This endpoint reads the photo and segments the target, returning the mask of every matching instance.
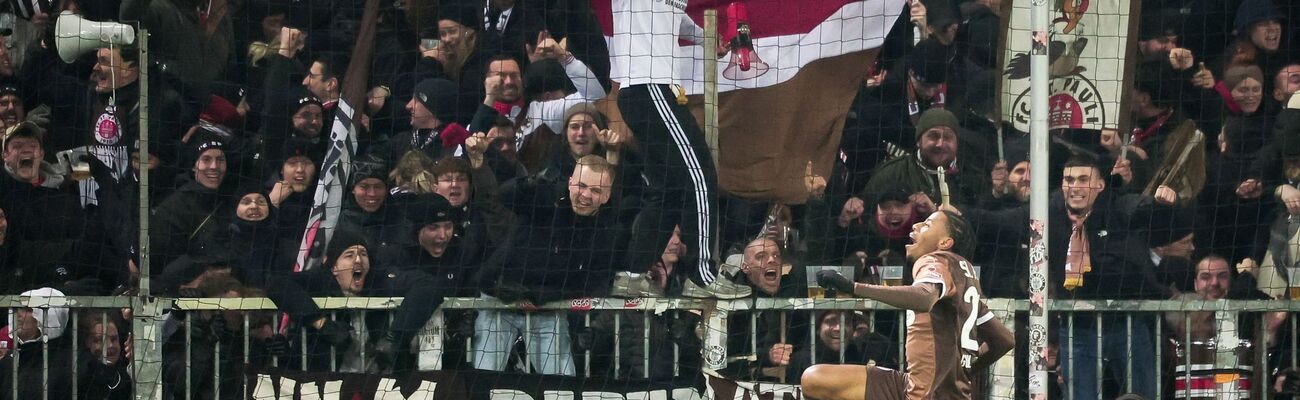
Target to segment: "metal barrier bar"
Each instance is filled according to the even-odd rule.
[[[586,310],[620,310],[701,309],[714,308],[736,311],[767,309],[810,310],[899,310],[894,307],[872,300],[844,298],[822,299],[790,298],[767,298],[740,300],[714,300],[683,298],[651,298],[643,299],[593,298]],[[1240,312],[1300,312],[1300,302],[1287,300],[1047,300],[1050,307],[1075,312],[1102,311],[1147,312],[1214,311],[1229,310]],[[57,307],[80,308],[134,308],[138,298],[125,296],[67,296],[63,297],[0,295],[0,308],[40,308]],[[156,298],[181,310],[279,310],[269,298],[251,297],[247,298],[184,298],[178,299]],[[350,297],[330,298],[320,297],[313,299],[321,309],[353,309],[364,310],[397,308],[402,299],[397,297]],[[518,305],[480,298],[447,298],[442,305],[442,309],[457,309],[518,310]],[[1004,299],[985,299],[990,309],[1009,311],[1029,311],[1028,300]],[[556,301],[535,306],[539,310],[571,310],[571,301]]]
[[[17,329],[10,329],[10,342],[13,343],[13,366],[21,365],[21,352],[18,351],[19,344],[17,339],[18,335]],[[19,382],[18,368],[11,368],[11,374],[10,381],[15,383],[12,388],[12,399],[19,399],[17,382]],[[12,308],[7,310],[8,317],[7,320],[14,320],[14,312]]]
[[[78,347],[80,340],[79,329],[80,317],[78,313],[72,312],[70,314],[71,342],[71,376],[73,376],[75,382],[77,375]],[[72,398],[78,398],[78,388],[79,384],[73,384],[71,388]],[[101,338],[101,349],[106,349],[105,342]],[[104,325],[103,333],[107,334],[107,324]]]
[[[650,359],[651,350],[650,346],[651,326],[651,315],[649,311],[642,312],[643,318],[643,352],[644,356],[642,357],[643,365],[643,378],[650,378],[651,374]]]
[[[526,311],[524,312],[525,322],[525,328],[522,336],[525,350],[523,354],[525,372],[526,371],[533,367],[532,360],[529,349],[531,349],[530,344],[532,329],[531,317],[532,313]],[[615,364],[616,371],[617,373],[617,364]],[[537,370],[541,370],[541,368],[536,368]]]
[[[841,312],[840,331],[839,362],[842,364],[846,362],[846,353],[847,343],[846,338],[851,338],[852,336],[853,329],[848,325],[850,321],[849,317],[853,313],[848,311]],[[810,331],[816,332],[819,328],[816,324],[810,325]],[[810,348],[815,352],[816,341],[810,343]]]
[[[817,337],[816,329],[809,329],[809,335],[810,343],[816,343]],[[809,326],[817,326],[818,320],[817,322],[815,313],[810,313],[809,318]],[[815,365],[817,362],[817,351],[810,351],[810,362]]]
[[[621,340],[620,342],[621,334],[621,318],[620,320],[621,313],[617,312],[614,312],[613,317],[614,326],[613,331],[614,331],[613,340],[613,354],[614,352],[613,365],[614,375],[618,377],[620,370],[620,356]]]
[[[336,350],[333,346],[329,346],[330,368],[330,372],[338,372],[337,358],[337,354]],[[337,323],[337,312],[331,312],[329,317],[331,321]],[[305,343],[302,345],[305,347]]]
[[[43,390],[42,397],[45,400],[49,400],[49,341],[48,336],[42,334],[40,339],[45,347],[42,352],[42,386]],[[49,328],[49,325],[43,325],[42,330]],[[42,321],[43,324],[49,323],[47,318],[47,321]],[[15,369],[19,364],[15,363]]]
[[[584,377],[591,377],[591,350],[588,346],[588,348],[584,348]],[[591,326],[591,313],[585,313],[584,316],[584,328],[590,332]]]
[[[242,344],[243,352],[242,360],[244,365],[248,365],[250,362],[250,347],[248,338],[250,337],[250,317],[248,313],[244,313],[242,317],[242,330],[244,339]],[[246,375],[241,376],[243,393],[248,393],[248,380]],[[305,347],[305,339],[302,346]]]
[[[1183,312],[1184,332],[1184,341],[1182,347],[1183,356],[1185,361],[1184,366],[1184,376],[1186,380],[1184,384],[1184,392],[1188,395],[1185,397],[1190,397],[1192,387],[1191,386],[1191,347],[1192,343],[1191,336],[1191,312]]]
[[[1074,313],[1068,313],[1067,318],[1068,325],[1067,338],[1068,359],[1067,370],[1072,374],[1074,374],[1076,370],[1075,359],[1077,356],[1074,346],[1074,335],[1075,331],[1074,326]],[[1073,387],[1067,386],[1066,391],[1066,398],[1070,400],[1075,400]]]
[[[192,368],[191,356],[192,342],[192,323],[194,316],[192,315],[187,315],[183,324],[185,343],[185,355],[184,359],[185,371],[185,397],[187,400],[191,399],[192,391],[192,378],[191,374]]]
[[[301,357],[300,364],[302,370],[308,370],[308,358],[307,347],[308,340],[307,335],[307,331],[305,327],[299,327],[300,339],[302,344],[300,348]],[[331,349],[334,347],[330,345]]]
[[[1095,361],[1096,373],[1097,400],[1102,400],[1102,393],[1104,373],[1103,364],[1104,347],[1103,338],[1105,331],[1103,325],[1102,317],[1101,313],[1094,313],[1095,324],[1094,329],[1096,333],[1096,350],[1098,354]],[[1131,337],[1126,339],[1131,341]]]
[[[219,399],[221,398],[220,394],[221,378],[221,367],[220,360],[221,356],[220,347],[220,340],[218,339],[213,341],[214,355],[213,359],[214,377],[213,384],[214,398]],[[243,340],[246,342],[250,339],[244,336]],[[217,327],[223,329],[225,327]]]
[[[1155,337],[1157,341],[1155,348],[1155,357],[1157,361],[1155,368],[1155,377],[1163,377],[1163,373],[1162,369],[1164,364],[1162,354],[1162,350],[1165,344],[1162,339],[1164,336],[1162,330],[1164,322],[1163,315],[1159,315],[1156,319],[1155,330]],[[1157,394],[1163,393],[1162,388],[1163,379],[1156,379],[1155,386],[1155,390]]]
[[[1132,314],[1125,314],[1126,320],[1126,331],[1128,339],[1126,342],[1126,353],[1131,355],[1133,352],[1133,327]],[[1126,365],[1125,388],[1129,393],[1134,391],[1133,378],[1133,357],[1128,357],[1126,360]],[[1157,337],[1155,341],[1159,342],[1159,337]],[[1157,359],[1157,364],[1159,364],[1159,359]]]
[[[1097,334],[1095,338],[1099,355],[1103,350],[1107,340],[1103,335],[1109,323],[1119,323],[1118,320],[1107,321],[1100,312],[1115,312],[1124,311],[1124,328],[1128,337],[1124,346],[1130,354],[1137,349],[1132,340],[1135,334],[1134,318],[1144,318],[1154,312],[1175,306],[1179,306],[1176,312],[1183,317],[1182,374],[1178,374],[1189,384],[1193,377],[1192,368],[1195,363],[1192,359],[1192,317],[1194,313],[1217,311],[1250,312],[1272,312],[1292,309],[1298,306],[1288,301],[1279,302],[1269,301],[1153,301],[1149,302],[1115,301],[1077,301],[1072,303],[1086,308],[1067,313],[1067,346],[1070,355],[1066,361],[1072,370],[1078,365],[1074,362],[1078,356],[1073,345],[1077,335],[1074,322],[1075,314],[1091,312]],[[730,302],[717,300],[705,302],[687,299],[650,299],[643,302],[662,301],[673,304],[698,304],[716,306],[706,310],[709,316],[705,319],[707,335],[725,339],[727,332],[718,328],[726,325],[715,325],[720,320],[714,316],[729,310],[761,310],[776,311],[784,321],[792,310],[838,310],[840,335],[839,362],[848,362],[846,348],[854,329],[854,315],[849,312],[852,307],[866,303],[852,299],[833,299],[829,301],[822,301],[803,299],[767,299]],[[185,299],[176,302],[179,308],[191,310],[182,323],[185,337],[185,380],[186,398],[192,397],[200,382],[206,382],[209,376],[194,377],[192,369],[196,352],[192,353],[195,318],[204,318],[199,314],[209,311],[216,311],[224,307],[243,310],[268,310],[267,299]],[[646,355],[640,362],[644,369],[642,377],[651,377],[650,348],[653,321],[650,309],[640,305],[630,305],[621,299],[598,299],[593,302],[593,308],[612,310],[641,309],[643,338],[640,343]],[[74,298],[63,301],[52,301],[59,298],[4,296],[0,302],[17,303],[19,307],[51,308],[60,307],[83,309],[106,304],[111,305],[119,300],[105,300],[101,298]],[[1263,339],[1250,345],[1255,356],[1252,370],[1260,387],[1270,387],[1268,370],[1258,366],[1267,366],[1271,357],[1267,350],[1267,319],[1261,318],[1252,327],[1257,337]],[[353,309],[357,312],[373,309],[391,309],[401,303],[399,299],[384,298],[374,299],[361,298],[354,302],[335,299],[317,299],[326,305],[341,309],[353,304],[359,304],[370,308]],[[82,337],[96,333],[80,329],[81,313],[73,312],[71,316],[73,346],[71,373],[75,378],[80,368],[78,357],[85,358],[79,352]],[[219,342],[213,342],[213,357],[214,379],[212,392],[221,395],[220,386],[223,372],[221,368],[223,357],[232,358],[222,352]],[[620,335],[622,326],[621,313],[614,311],[614,372],[620,376],[622,352]],[[99,323],[103,328],[99,335],[101,346],[98,350],[101,359],[106,359],[109,345],[107,312],[112,310],[106,310],[99,314]],[[817,332],[822,321],[817,320],[815,313],[809,313],[809,347],[815,363],[816,347],[819,339]],[[242,313],[243,325],[243,359],[245,364],[249,363],[251,332],[249,313]],[[1123,386],[1129,392],[1137,391],[1135,379],[1135,365],[1139,363],[1130,358],[1123,361],[1126,368]],[[1156,360],[1163,360],[1163,350],[1164,318],[1156,318],[1154,336],[1157,340],[1155,350]],[[765,351],[757,342],[758,313],[751,313],[749,322],[751,343],[748,349],[754,352]],[[57,371],[50,363],[50,356],[47,351],[42,358],[43,370],[42,375],[44,387],[48,389],[51,370]],[[303,357],[300,367],[306,370],[308,355],[305,344],[308,339],[307,330],[300,327],[298,337],[304,345],[301,350]],[[680,348],[673,342],[673,374],[679,376]],[[1097,372],[1097,385],[1101,388],[1105,363],[1099,356],[1095,361]],[[900,313],[899,338],[906,338],[906,313]],[[538,308],[546,310],[564,310],[572,308],[567,302],[562,306],[552,303]],[[526,332],[532,333],[532,312],[524,312]],[[1023,302],[1001,300],[1000,304],[1013,311]],[[526,353],[524,360],[529,369],[534,370],[544,366],[533,366],[533,357]],[[591,377],[590,352],[588,348],[586,358],[586,375]],[[1163,377],[1161,361],[1155,364],[1157,378]],[[1160,379],[1155,379],[1156,393],[1163,393]],[[335,350],[331,347],[331,369],[335,368]],[[369,335],[369,326],[359,332],[363,339]],[[140,307],[134,298],[128,298],[132,308]],[[590,328],[590,314],[584,314],[584,323]],[[496,304],[497,309],[513,309],[507,304]],[[469,300],[461,304],[451,305],[474,305],[477,300]],[[1293,347],[1291,364],[1295,365],[1297,361]],[[365,346],[360,346],[359,350],[365,360]],[[900,347],[905,350],[905,340],[899,340]],[[1297,322],[1293,317],[1289,324],[1294,328]],[[1289,342],[1296,343],[1297,337],[1292,335]],[[531,335],[526,335],[523,340],[528,344]],[[1190,394],[1184,384],[1183,396]],[[82,389],[75,386],[71,389],[74,393]],[[250,384],[242,377],[245,389]],[[14,370],[13,379],[18,380],[18,373]],[[1264,398],[1272,397],[1265,389]],[[200,329],[210,329],[205,325],[200,325]],[[1266,306],[1279,306],[1272,310]],[[1085,336],[1077,340],[1089,340]],[[331,318],[336,318],[336,314],[331,313]],[[905,357],[905,352],[900,352],[900,356]],[[1067,396],[1073,396],[1072,390]],[[871,331],[876,331],[873,324]],[[1112,362],[1111,366],[1120,365]],[[137,330],[143,335],[145,331]]]

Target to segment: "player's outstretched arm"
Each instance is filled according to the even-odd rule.
[[[990,366],[1014,347],[1014,336],[991,311],[986,311],[988,319],[977,323],[977,336],[984,341],[985,347],[972,364],[972,371],[981,371]],[[981,305],[980,309],[988,310],[986,306]]]
[[[819,285],[826,288],[846,292],[851,292],[856,296],[880,301],[895,307],[920,312],[928,312],[941,297],[941,290],[937,284],[929,283],[921,283],[910,286],[889,286],[855,283],[837,271],[831,270],[821,270],[817,276]]]

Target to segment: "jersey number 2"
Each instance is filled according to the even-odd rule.
[[[963,300],[970,305],[970,310],[961,330],[961,347],[966,350],[978,352],[979,348],[979,344],[972,336],[976,324],[980,301],[980,293],[976,287],[972,286],[967,288],[963,296]]]

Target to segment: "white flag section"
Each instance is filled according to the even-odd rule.
[[[848,2],[805,32],[753,38],[754,54],[769,65],[769,70],[754,77],[737,80],[727,79],[724,70],[730,66],[731,53],[718,60],[718,93],[734,90],[768,87],[791,80],[805,65],[817,60],[876,48],[882,45],[893,23],[906,8],[907,2],[895,0],[868,0]],[[677,48],[675,58],[680,60],[689,59],[693,61],[676,63],[678,82],[689,95],[702,94],[704,90],[704,50],[701,42]],[[797,18],[793,17],[785,23],[798,24]],[[708,53],[711,57],[715,52],[711,49]]]
[[[322,163],[314,199],[294,267],[295,272],[309,270],[321,264],[324,251],[338,223],[348,182],[352,174],[353,162],[357,145],[355,125],[353,119],[355,110],[342,98],[337,104],[336,118],[332,127],[330,136],[332,143]]]
[[[1047,39],[1047,52],[1050,60],[1049,129],[1117,129],[1125,116],[1120,114],[1126,63],[1126,52],[1132,39],[1128,36],[1132,3],[1126,0],[1064,0],[1055,2],[1052,27]],[[1006,68],[1003,72],[1002,102],[1003,118],[1020,130],[1028,133],[1030,116],[1030,55],[1033,39],[1030,23],[1031,0],[1014,0],[1005,49]]]

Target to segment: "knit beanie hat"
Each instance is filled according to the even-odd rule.
[[[608,125],[608,121],[605,115],[600,111],[596,105],[590,102],[583,102],[572,105],[565,113],[562,121],[565,126],[576,114],[585,114],[590,115],[599,129],[607,129]]]
[[[420,103],[439,120],[446,124],[454,119],[456,109],[458,86],[454,83],[445,79],[436,78],[422,80],[415,86],[413,96]]]
[[[405,208],[406,217],[411,223],[416,232],[428,225],[441,222],[455,222],[459,220],[461,214],[449,202],[446,198],[437,194],[432,193],[419,195],[408,201]]]
[[[350,230],[339,229],[334,232],[333,236],[330,240],[326,252],[325,267],[331,270],[344,251],[351,247],[359,245],[368,249],[369,246],[364,236],[354,231]]]
[[[1263,73],[1259,67],[1255,65],[1237,65],[1229,68],[1225,71],[1223,80],[1227,88],[1231,90],[1247,78],[1252,78],[1262,85],[1264,82]]]
[[[949,127],[956,131],[961,126],[956,116],[951,112],[941,108],[931,108],[922,113],[917,124],[915,134],[918,139],[926,132],[932,128],[943,126]]]
[[[354,161],[350,187],[354,187],[363,181],[370,178],[376,178],[387,185],[387,179],[388,171],[382,160],[372,156],[365,156],[358,160]]]
[[[481,30],[485,23],[482,13],[482,2],[478,2],[466,0],[444,0],[440,2],[438,10],[438,20],[450,20],[465,26],[475,31]]]

